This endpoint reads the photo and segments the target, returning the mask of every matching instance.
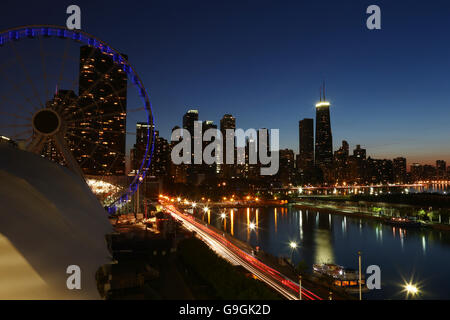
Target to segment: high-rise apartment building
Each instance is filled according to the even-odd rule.
[[[126,122],[127,100],[127,86],[128,80],[127,75],[118,64],[114,63],[112,54],[105,53],[92,46],[82,46],[80,50],[79,99],[78,105],[79,113],[83,116],[77,124],[80,135],[73,137],[75,146],[74,154],[77,159],[82,159],[81,168],[86,174],[95,175],[125,175]]]
[[[329,168],[332,163],[333,159],[333,151],[332,136],[330,118],[330,103],[326,101],[325,94],[325,88],[323,88],[323,99],[322,97],[322,92],[320,96],[320,101],[315,105],[316,109],[316,129],[315,152],[315,164],[319,167]]]
[[[304,169],[310,167],[314,164],[314,124],[313,119],[307,118],[299,121],[299,160],[298,162],[300,169]]]
[[[407,165],[406,158],[402,157],[398,157],[394,159],[393,160],[393,166],[394,182],[397,183],[406,183],[407,177]]]

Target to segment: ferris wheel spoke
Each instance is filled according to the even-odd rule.
[[[101,130],[102,132],[107,133],[128,134],[126,135],[135,135],[137,134],[133,132],[129,132],[114,130]],[[78,129],[83,131],[83,130],[95,132],[99,132],[99,129],[91,128],[87,127],[82,128],[73,126],[69,126],[66,128],[73,129]]]
[[[4,104],[9,101],[13,102],[11,104],[17,107],[23,114],[32,116],[33,114],[34,113],[29,110],[26,110],[25,106],[16,103],[11,101],[8,97],[2,96],[0,99],[2,102],[0,105],[1,106],[3,106],[8,107]],[[28,118],[22,115],[20,115],[20,116],[15,113],[7,112],[3,111],[0,111],[0,114],[8,115],[9,114],[16,118],[23,118],[27,120],[31,120],[31,118]],[[18,115],[16,116],[14,116],[14,114]],[[9,107],[11,106],[9,105],[8,105]]]
[[[21,85],[14,82],[11,89],[11,94],[8,96],[3,96],[3,102],[6,100],[10,100],[10,97],[14,95],[17,96],[23,96],[24,91]],[[39,109],[35,106],[37,105],[32,104],[29,97],[25,97],[24,100],[32,107],[35,112]],[[12,83],[9,78],[4,73],[0,72],[0,74],[4,80],[8,83]],[[25,107],[23,105],[15,103],[15,105],[20,106],[23,111]]]
[[[132,113],[144,111],[146,110],[145,107],[139,107],[141,108],[132,109],[128,111],[124,112],[124,111],[115,112],[111,113],[101,114],[94,116],[89,116],[84,118],[73,120],[66,121],[68,122],[66,123],[82,122],[90,120],[94,120],[102,118],[107,118],[119,115],[124,115]]]
[[[68,147],[63,135],[59,133],[55,135],[53,139],[58,150],[63,156],[65,161],[69,168],[73,170],[76,173],[83,177],[83,173],[75,158],[74,158],[72,153]]]
[[[78,83],[79,81],[78,77],[75,77],[74,81],[71,82],[70,86],[72,91],[75,92],[75,87]],[[91,50],[87,58],[87,60],[89,60],[94,56],[95,52],[95,50]],[[67,92],[64,98],[66,100],[68,97],[69,92]],[[74,60],[74,62],[79,63],[81,62],[78,60]],[[78,102],[78,101],[80,97],[78,97],[76,102]]]
[[[12,41],[11,43],[11,47],[13,50],[17,60],[28,82],[32,88],[34,93],[34,95],[37,100],[42,108],[45,108],[45,104],[43,104],[40,98],[35,85],[26,69],[24,64],[22,58],[19,53],[15,47],[15,46]]]
[[[104,173],[100,179],[102,181],[104,181],[105,177],[109,175],[110,175],[112,169],[114,165],[117,161],[119,158],[119,154],[116,154],[115,158],[114,156],[114,159],[109,166],[105,174]]]
[[[44,46],[41,35],[40,37],[39,35],[40,49],[41,63],[43,74],[45,89],[45,99],[49,98],[49,93],[47,75],[46,61],[45,54]]]
[[[36,134],[36,135],[32,137],[31,141],[26,148],[27,151],[40,155],[44,146],[47,141],[48,140],[46,136],[38,134]]]
[[[14,140],[21,137],[22,136],[28,134],[32,134],[33,132],[32,128],[27,130],[23,131],[15,134],[9,137],[10,138],[13,140]]]
[[[104,80],[104,77],[99,77],[87,90],[83,91],[83,93],[79,96],[82,97],[83,97],[87,95],[100,83]],[[117,65],[113,63],[113,64],[106,72],[102,73],[102,75],[109,74],[115,69],[113,68],[117,68]]]
[[[19,115],[15,113],[9,112],[0,111],[0,115],[3,115],[8,116],[8,115],[18,119],[22,119],[31,121],[31,117],[26,117]]]
[[[31,129],[31,124],[8,124],[6,125],[0,124],[0,128],[21,128],[30,127]]]
[[[94,102],[86,105],[87,106],[82,106],[78,108],[74,114],[78,113],[79,112],[88,110],[93,107],[97,106],[98,108],[98,102],[94,100]],[[126,87],[114,92],[114,93],[107,96],[106,95],[106,99],[116,96],[120,96],[118,95],[128,91],[128,89],[132,87],[131,83],[130,85],[129,83]],[[122,110],[124,109],[121,103]],[[78,97],[78,100],[80,100],[80,97]]]
[[[63,54],[63,56],[60,69],[58,79],[56,84],[61,83],[61,82],[63,78],[63,74],[66,61],[68,56],[69,38],[67,37],[65,42],[65,46]]]
[[[114,149],[106,145],[102,144],[97,141],[94,141],[68,131],[65,133],[73,136],[89,143],[92,145],[96,145],[101,148],[109,150],[111,152],[118,153],[122,155],[126,155],[124,153]]]
[[[90,117],[86,117],[81,119],[71,120],[66,121],[66,123],[71,124],[79,123],[82,122],[86,122],[92,120],[103,119],[105,120],[111,117],[118,116],[125,116],[123,111],[119,112],[116,112],[104,114],[102,114]]]

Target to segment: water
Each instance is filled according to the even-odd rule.
[[[331,211],[308,210],[291,207],[273,208],[217,209],[200,215],[204,220],[246,242],[276,256],[292,257],[295,264],[303,260],[311,269],[313,263],[330,262],[357,269],[358,265],[357,251],[361,251],[363,259],[363,271],[370,265],[378,265],[381,269],[381,290],[372,290],[364,296],[368,299],[405,299],[406,295],[402,292],[404,283],[412,280],[420,286],[420,299],[450,299],[450,278],[448,274],[450,263],[450,232],[427,229],[401,229],[368,219],[363,219],[328,213]],[[289,245],[292,240],[299,244],[298,249],[292,250]],[[257,227],[253,231],[247,226],[253,222]],[[226,219],[221,218],[220,213],[226,213]]]

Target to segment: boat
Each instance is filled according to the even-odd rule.
[[[313,269],[314,273],[327,277],[332,279],[334,285],[338,287],[342,287],[346,289],[359,289],[359,274],[356,270],[344,267],[336,264],[326,263],[320,264],[314,264]],[[361,276],[361,284],[364,291],[368,290],[365,284],[365,277],[363,273]]]
[[[410,219],[411,218],[394,217],[392,217],[386,220],[386,223],[399,227],[421,227],[422,225],[419,221]]]

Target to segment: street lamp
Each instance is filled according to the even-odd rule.
[[[254,230],[256,227],[255,223],[251,222],[249,225],[250,230]]]
[[[362,276],[361,255],[361,251],[358,251],[358,255],[359,273],[359,300],[362,300]]]
[[[208,207],[204,207],[203,210],[205,213],[208,212],[209,208]]]
[[[223,219],[227,218],[226,217],[226,214],[225,213],[221,213],[220,217]]]
[[[408,298],[409,295],[414,296],[418,294],[419,294],[419,290],[418,286],[414,284],[411,282],[404,284],[404,290],[406,293]]]
[[[196,207],[196,203],[194,202],[192,202],[192,207],[195,208]]]
[[[297,243],[293,241],[292,240],[289,244],[289,245],[291,249],[291,256],[290,258],[292,264],[293,262],[292,263],[293,258],[293,253],[294,251],[297,247]]]

